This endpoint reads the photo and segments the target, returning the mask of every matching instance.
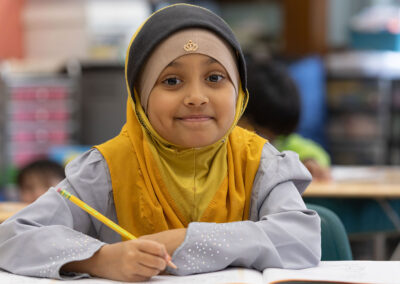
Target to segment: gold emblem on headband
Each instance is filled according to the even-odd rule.
[[[190,40],[183,46],[185,47],[183,47],[185,51],[189,52],[192,51],[196,51],[198,49],[198,45],[191,40]]]

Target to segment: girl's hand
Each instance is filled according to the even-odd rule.
[[[318,162],[313,159],[308,159],[304,161],[303,162],[303,163],[310,172],[314,180],[321,182],[328,182],[332,180],[331,174],[329,168],[322,167]]]
[[[138,239],[118,243],[105,245],[90,258],[86,260],[73,262],[67,264],[62,267],[62,271],[68,271],[88,273],[93,276],[115,280],[131,282],[148,280],[153,276],[157,275],[166,268],[167,251],[164,245],[154,241],[142,239]]]
[[[172,256],[176,249],[181,245],[185,238],[186,234],[186,229],[184,228],[180,228],[182,229],[176,229],[168,230],[153,234],[141,236],[139,239],[145,239],[155,241],[164,245],[166,248],[169,255]]]

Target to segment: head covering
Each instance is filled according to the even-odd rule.
[[[135,43],[131,43],[127,53],[126,74],[132,97],[135,101],[133,87],[138,77],[145,62],[153,51],[162,41],[178,31],[191,28],[199,28],[211,31],[229,44],[235,53],[237,58],[240,78],[243,91],[246,92],[247,84],[247,77],[244,57],[240,45],[232,31],[223,19],[206,9],[198,6],[183,4],[176,4],[161,9],[151,15],[136,32],[132,39]]]
[[[237,94],[238,94],[239,78],[236,56],[231,47],[223,40],[212,32],[203,29],[195,28],[191,28],[176,32],[170,36],[158,45],[147,60],[138,79],[137,86],[140,97],[142,107],[146,112],[147,108],[148,98],[152,89],[160,74],[166,66],[176,59],[184,55],[191,54],[201,54],[209,56],[216,60],[225,68]]]
[[[246,74],[242,51],[231,30],[223,20],[209,10],[196,6],[185,4],[176,4],[157,11],[140,27],[133,37],[127,52],[125,71],[128,92],[127,121],[119,135],[103,144],[96,146],[106,160],[110,173],[116,210],[119,224],[136,236],[149,234],[169,229],[187,227],[191,221],[217,222],[230,222],[248,219],[252,184],[258,168],[262,150],[265,140],[254,134],[235,126],[244,110],[248,99],[246,88]],[[238,87],[237,103],[234,123],[224,137],[210,146],[186,149],[165,140],[153,129],[142,107],[135,83],[158,45],[178,32],[192,28],[206,30],[226,42],[233,52],[240,77]]]

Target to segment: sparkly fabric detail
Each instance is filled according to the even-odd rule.
[[[243,241],[243,237],[236,234],[232,231],[232,225],[235,225],[235,231],[240,229],[243,225],[243,222],[235,222],[233,223],[224,223],[220,224],[212,223],[191,223],[188,229],[186,238],[184,242],[173,255],[173,261],[179,268],[178,270],[168,269],[168,272],[179,275],[184,275],[214,271],[227,267],[235,258],[233,255],[235,243]]]
[[[56,247],[60,245],[53,242],[50,245],[52,251],[57,251],[57,254],[48,257],[48,261],[39,271],[38,277],[49,278],[56,278],[60,279],[60,268],[67,263],[74,261],[82,260],[87,258],[91,256],[99,247],[99,241],[79,232],[76,232],[74,235],[66,237],[64,241],[65,248]],[[78,276],[78,273],[70,273],[71,276]]]

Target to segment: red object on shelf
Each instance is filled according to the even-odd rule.
[[[70,94],[71,94],[70,86],[64,81],[56,81],[55,79],[54,84],[40,84],[40,81],[35,81],[33,86],[28,82],[21,85],[10,85],[9,89],[10,93],[10,100],[8,109],[9,119],[9,154],[12,163],[18,167],[40,157],[45,157],[52,146],[65,145],[71,143],[71,123],[72,115]]]
[[[12,90],[12,95],[11,95],[13,100],[55,100],[66,99],[68,96],[68,91],[65,87],[49,86],[42,86],[38,87],[17,87]]]

